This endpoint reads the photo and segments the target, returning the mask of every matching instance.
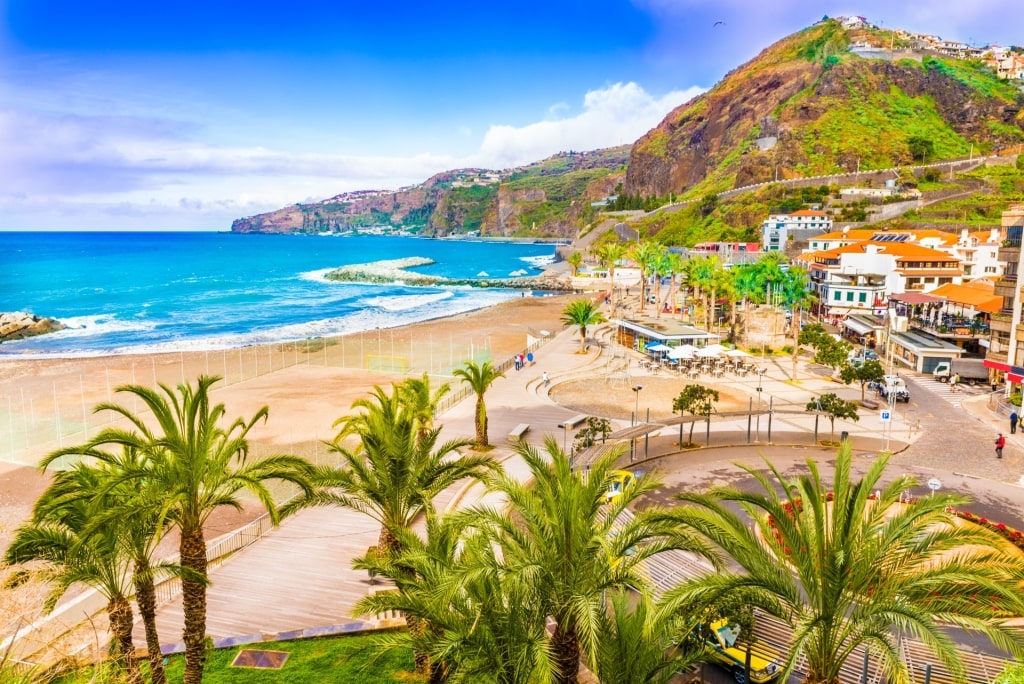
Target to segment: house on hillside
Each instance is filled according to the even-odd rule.
[[[788,214],[771,215],[763,222],[761,227],[762,239],[761,243],[763,252],[776,251],[785,251],[787,242],[791,233],[798,230],[831,231],[833,223],[825,211],[804,209]]]

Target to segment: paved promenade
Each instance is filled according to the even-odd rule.
[[[350,570],[350,560],[377,542],[378,526],[365,516],[342,508],[323,508],[301,512],[261,541],[245,549],[213,571],[209,597],[208,634],[216,639],[230,636],[280,633],[346,621],[357,598],[381,586],[370,582],[365,573]],[[767,416],[761,416],[760,430],[753,430],[757,417],[749,417],[752,433],[748,437],[748,416],[712,419],[711,448],[677,452],[678,427],[668,427],[636,442],[636,465],[658,469],[666,486],[654,496],[668,501],[678,488],[730,481],[739,475],[734,462],[757,464],[763,456],[784,469],[798,468],[807,457],[831,461],[835,449],[814,444],[814,416],[801,411],[811,397],[831,391],[850,399],[859,398],[859,388],[844,387],[817,373],[801,361],[800,383],[790,382],[791,360],[768,358],[762,396],[773,396],[776,409],[790,411],[773,417],[771,443],[767,440]],[[507,435],[517,424],[529,423],[526,441],[539,446],[547,434],[561,442],[566,437],[558,424],[577,413],[551,401],[540,377],[546,370],[553,386],[562,381],[603,373],[612,349],[595,343],[586,355],[578,354],[579,338],[574,330],[564,330],[535,352],[535,363],[496,381],[486,395],[492,456],[517,477],[526,478],[525,464],[513,454]],[[886,445],[898,453],[921,435],[913,427],[919,419],[904,412],[886,435],[876,410],[864,410],[859,423],[836,421],[836,433],[847,431],[864,465]],[[474,396],[470,396],[439,417],[446,437],[473,435]],[[179,638],[182,620],[180,598],[160,608],[158,629],[166,642]],[[459,485],[442,494],[436,505],[442,509],[478,502],[486,497],[482,487]],[[721,381],[750,392],[751,380],[725,378]],[[702,444],[705,435],[703,421],[695,428],[694,441]],[[821,418],[819,439],[829,438],[828,420]],[[628,427],[624,421],[612,421],[616,428]],[[598,330],[598,340],[611,337]],[[639,356],[628,353],[634,365]],[[635,377],[644,377],[637,366]],[[688,381],[680,377],[680,389]]]

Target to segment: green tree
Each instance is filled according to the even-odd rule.
[[[840,370],[840,376],[844,383],[848,385],[854,382],[859,383],[861,390],[861,401],[865,400],[865,388],[868,383],[873,382],[878,382],[884,380],[885,372],[881,364],[878,360],[867,360],[858,364],[844,364]]]
[[[249,431],[269,414],[265,406],[249,419],[238,418],[225,428],[220,425],[227,411],[223,404],[210,404],[210,387],[220,379],[215,376],[200,376],[195,384],[181,383],[175,390],[160,384],[160,391],[137,385],[120,386],[117,392],[133,395],[149,410],[154,426],[125,406],[112,403],[99,404],[97,411],[110,410],[131,424],[131,429],[105,429],[89,445],[97,449],[89,453],[103,460],[102,445],[114,445],[137,452],[143,459],[135,468],[119,473],[116,483],[136,482],[162,493],[159,517],[170,522],[180,533],[179,554],[182,571],[185,659],[184,684],[201,683],[206,654],[206,592],[208,577],[204,525],[214,511],[222,507],[242,508],[241,492],[251,493],[265,506],[273,523],[277,525],[281,517],[267,483],[271,481],[288,482],[310,495],[311,465],[303,459],[285,454],[250,460],[248,437]],[[44,468],[58,456],[59,452],[43,460]]]
[[[924,163],[930,160],[934,155],[934,144],[932,140],[928,138],[917,136],[911,136],[908,141],[908,148],[913,160],[919,162]]]
[[[35,506],[32,519],[20,527],[5,554],[6,563],[17,564],[39,561],[44,563],[43,576],[54,587],[44,603],[47,612],[52,611],[61,597],[75,584],[84,584],[94,589],[107,600],[107,610],[113,635],[111,654],[123,672],[128,683],[141,684],[143,680],[136,657],[132,636],[133,614],[130,602],[132,558],[129,550],[121,538],[124,527],[132,523],[124,517],[119,524],[96,526],[91,525],[93,516],[118,503],[103,497],[84,496],[83,492],[99,492],[104,482],[96,469],[80,464],[68,471],[55,473],[53,483],[41,496]]]
[[[793,335],[792,374],[793,380],[797,380],[797,367],[799,351],[800,323],[803,309],[817,300],[817,296],[809,288],[809,281],[807,271],[801,267],[793,266],[785,273],[781,291],[783,305],[789,308],[792,313],[791,325]]]
[[[838,418],[859,422],[858,407],[856,402],[844,400],[833,393],[826,393],[816,399],[809,401],[804,408],[809,412],[819,412],[825,415],[830,421],[832,439],[834,439],[834,422]]]
[[[646,241],[636,243],[629,253],[629,257],[635,262],[640,272],[640,313],[643,313],[647,297],[647,280],[660,253],[660,247],[655,243]]]
[[[376,593],[360,600],[355,609],[361,613],[375,614],[396,610],[429,626],[424,629],[387,632],[377,637],[380,649],[408,649],[429,654],[432,665],[429,677],[430,682],[495,682],[499,684],[530,684],[551,679],[551,666],[547,650],[546,615],[530,588],[502,572],[495,548],[486,535],[471,527],[472,517],[463,513],[441,517],[428,513],[426,540],[407,529],[397,532],[403,551],[394,559],[375,555],[356,560],[354,566],[366,568],[393,581],[398,591]]]
[[[735,296],[743,301],[744,321],[744,327],[749,326],[750,317],[749,312],[749,305],[751,301],[757,301],[756,297],[761,291],[757,272],[754,264],[741,264],[730,269],[733,281]],[[737,336],[736,323],[736,310],[733,308],[731,337],[735,340]]]
[[[1005,552],[1004,540],[981,526],[959,524],[951,509],[967,502],[958,495],[935,494],[908,505],[901,504],[901,493],[918,485],[911,476],[883,477],[889,458],[884,455],[872,460],[862,479],[853,479],[851,448],[846,444],[839,450],[831,483],[822,476],[817,460],[807,459],[805,475],[793,478],[768,463],[766,468],[740,466],[758,484],[755,491],[728,486],[678,495],[687,505],[675,510],[676,519],[712,539],[742,568],[742,572],[708,575],[668,592],[680,605],[711,604],[740,590],[752,605],[789,623],[793,635],[786,668],[778,679],[785,682],[800,659],[804,658],[806,684],[834,684],[840,681],[840,669],[857,647],[868,646],[888,682],[907,682],[911,679],[897,642],[902,634],[920,639],[959,682],[965,675],[958,648],[946,631],[950,623],[987,636],[996,646],[1018,656],[1024,649],[1024,638],[1006,619],[1022,614],[1022,600],[1017,588],[1024,573],[1024,561],[1019,554]]]
[[[641,681],[647,684],[665,684],[674,678],[679,671],[687,668],[697,660],[698,652],[686,652],[673,648],[678,639],[676,625],[678,621],[673,612],[658,605],[648,592],[616,591],[610,593],[609,610],[600,617],[597,652],[595,657],[597,677],[602,684],[634,684]]]
[[[1015,165],[1018,170],[1024,170],[1024,153],[1018,153],[1016,160]]]
[[[608,270],[608,282],[611,310],[615,312],[615,269],[617,264],[625,255],[627,250],[626,246],[616,241],[609,241],[602,244],[597,250],[597,254],[602,263]]]
[[[665,305],[671,302],[675,289],[677,276],[683,272],[684,266],[684,261],[679,253],[666,250],[661,253],[657,267],[657,272],[660,276],[669,277],[669,288],[664,300]],[[660,318],[661,310],[665,307],[659,305],[655,317]]]
[[[437,389],[432,391],[429,375],[425,372],[421,378],[409,378],[400,383],[397,387],[400,400],[404,406],[412,415],[418,426],[418,435],[424,437],[434,426],[434,420],[439,402],[450,392],[450,385],[443,383]]]
[[[451,484],[468,477],[479,477],[494,465],[488,457],[461,455],[459,450],[473,443],[461,438],[440,443],[441,428],[433,428],[422,434],[415,415],[402,400],[400,390],[394,386],[390,394],[376,385],[369,397],[353,403],[352,408],[360,411],[343,417],[336,423],[342,426],[338,436],[330,448],[342,458],[342,467],[317,469],[319,489],[311,496],[296,501],[290,506],[337,505],[364,513],[382,525],[377,546],[383,555],[392,558],[401,551],[395,531],[409,528],[416,517],[431,510],[433,499]],[[358,448],[348,449],[343,442],[350,435],[358,438]]]
[[[599,442],[604,442],[608,436],[612,431],[611,425],[608,419],[591,416],[586,419],[585,427],[578,432],[574,437],[573,450],[577,452],[595,445]]]
[[[496,380],[505,376],[488,361],[478,364],[472,361],[465,361],[462,368],[453,371],[453,376],[461,377],[476,395],[475,416],[476,442],[477,448],[485,448],[489,446],[488,435],[488,420],[485,399],[486,392]]]
[[[581,654],[586,653],[592,669],[598,649],[599,625],[604,613],[605,593],[628,587],[647,587],[644,560],[672,547],[688,549],[718,559],[711,545],[680,529],[657,505],[631,515],[622,515],[635,500],[658,485],[649,474],[642,476],[620,496],[608,501],[606,493],[613,462],[622,456],[624,449],[617,447],[593,463],[586,478],[573,471],[569,456],[560,449],[556,439],[547,437],[544,456],[532,445],[521,443],[514,448],[525,461],[533,478],[527,485],[502,472],[495,477],[492,487],[503,495],[508,507],[474,509],[478,527],[486,531],[499,549],[503,573],[523,587],[531,588],[533,599],[554,622],[548,645],[556,684],[576,683]]]
[[[1020,663],[1013,663],[1008,665],[997,677],[994,681],[994,684],[1024,684],[1024,664]],[[1024,158],[1024,155],[1018,158],[1018,163],[1021,158]]]
[[[579,299],[568,303],[562,314],[561,320],[564,324],[578,326],[581,340],[579,353],[585,354],[587,350],[586,343],[588,327],[597,325],[606,321],[607,319],[594,302],[586,299]]]
[[[710,417],[720,396],[718,391],[699,384],[688,384],[680,394],[673,400],[672,411],[682,413],[687,412],[694,416],[704,416],[706,421],[710,422]],[[691,421],[688,442],[692,444],[695,421]]]
[[[583,256],[581,252],[574,251],[565,259],[572,269],[572,274],[574,278],[577,275],[583,262]]]

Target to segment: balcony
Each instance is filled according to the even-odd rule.
[[[952,339],[986,339],[992,334],[989,324],[975,319],[952,316],[945,316],[940,319],[932,320],[922,317],[911,318],[909,322],[910,327],[927,332],[939,338]]]

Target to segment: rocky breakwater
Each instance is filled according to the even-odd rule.
[[[12,313],[0,313],[0,343],[49,333],[65,329],[65,325],[52,318],[46,318],[23,312],[14,312]]]
[[[411,286],[466,286],[484,288],[499,288],[533,290],[571,291],[572,287],[571,281],[562,274],[546,272],[537,276],[501,278],[475,278],[455,279],[418,273],[407,269],[434,264],[434,260],[422,257],[409,257],[400,259],[385,260],[361,264],[355,264],[344,266],[328,273],[325,277],[330,280],[355,283],[395,284],[399,283]]]

